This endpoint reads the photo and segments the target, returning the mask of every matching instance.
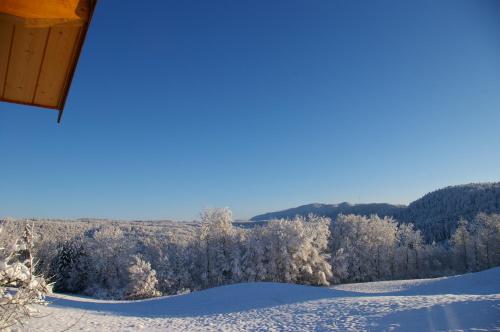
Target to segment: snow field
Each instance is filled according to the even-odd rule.
[[[453,331],[500,331],[500,267],[485,271],[458,276],[433,279],[377,282],[341,285],[329,288],[273,283],[248,283],[219,287],[189,294],[138,301],[106,301],[55,294],[49,307],[41,308],[41,318],[31,320],[22,330],[27,331],[60,331],[70,327],[69,331],[301,331]]]

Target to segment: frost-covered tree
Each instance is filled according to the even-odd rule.
[[[330,247],[335,256],[338,253],[349,256],[347,272],[351,281],[370,281],[391,278],[394,273],[394,264],[397,233],[397,223],[390,217],[379,218],[378,216],[373,216],[369,217],[352,215],[340,215],[331,225],[331,230],[332,234]],[[340,252],[337,250],[344,249]]]
[[[348,280],[349,276],[349,257],[344,248],[339,248],[332,256],[331,262],[332,270],[332,281],[337,284],[342,282]]]
[[[150,263],[143,260],[140,256],[134,255],[132,258],[132,263],[128,269],[129,277],[128,275],[129,280],[125,294],[126,299],[142,299],[154,297],[160,295],[160,293],[157,289],[158,281],[156,277],[156,271],[152,269]]]
[[[215,209],[208,209],[203,212],[201,218],[202,224],[199,236],[200,246],[203,258],[202,263],[204,267],[202,273],[202,279],[208,287],[233,282],[239,274],[240,257],[233,254],[233,250],[238,250],[235,236],[235,232],[232,225],[232,212],[227,208],[217,208]]]
[[[472,252],[471,245],[471,238],[469,228],[469,224],[467,220],[461,219],[458,224],[457,228],[453,234],[450,240],[453,250],[455,259],[457,263],[458,269],[460,271],[469,271],[471,266],[470,265],[470,256]]]
[[[295,222],[301,222],[305,236],[303,238],[297,258],[299,259],[298,264],[302,266],[298,281],[300,283],[318,285],[328,285],[332,275],[330,261],[330,255],[328,251],[330,232],[329,228],[331,220],[328,218],[316,216],[311,214],[306,218],[297,217]]]
[[[500,215],[496,214],[489,215],[482,213],[470,221],[463,219],[459,222],[459,226],[453,234],[451,240],[458,271],[475,271],[496,266],[500,264]]]
[[[230,209],[214,209],[203,212],[202,223],[148,222],[122,222],[87,220],[64,221],[54,220],[36,220],[34,230],[38,236],[33,250],[41,262],[36,269],[54,280],[59,291],[80,293],[97,297],[121,299],[133,296],[135,287],[139,290],[151,289],[148,277],[154,270],[157,283],[155,288],[165,294],[177,294],[215,286],[239,282],[270,281],[322,285],[330,283],[367,281],[400,278],[433,277],[483,269],[500,265],[500,215],[482,214],[459,225],[450,242],[423,242],[420,230],[410,224],[400,223],[389,217],[341,215],[331,223],[329,219],[312,216],[273,220],[254,224],[233,223]],[[27,260],[26,252],[19,252],[11,264]],[[14,222],[14,230],[22,232],[21,223]],[[134,254],[141,258],[142,262],[130,261]],[[151,292],[144,292],[136,297],[151,297]]]
[[[42,277],[38,276],[34,273],[34,267],[35,263],[32,255],[34,238],[33,231],[30,225],[25,225],[24,235],[21,237],[16,237],[15,233],[6,229],[10,228],[3,223],[0,226],[0,330],[10,328],[16,325],[21,324],[36,313],[36,309],[32,306],[35,304],[45,304],[44,295],[50,292],[50,288]],[[15,290],[8,290],[7,287],[13,287]]]
[[[128,272],[129,258],[134,252],[135,242],[125,238],[123,231],[117,227],[107,226],[95,231],[91,238],[89,239],[86,250],[92,253],[90,256],[90,266],[88,276],[89,283],[85,293],[96,295],[105,298],[119,298],[123,297],[123,292],[128,283]]]
[[[164,294],[177,294],[180,292],[184,293],[201,288],[199,265],[199,250],[194,241],[189,243],[182,242],[176,243],[169,243],[165,251],[165,258],[160,264],[155,266],[159,283],[158,288]]]
[[[397,260],[398,270],[398,275],[406,278],[410,277],[415,277],[419,275],[419,254],[421,251],[423,244],[423,239],[419,230],[415,230],[414,225],[410,223],[406,224],[401,224],[398,226],[397,237],[397,249],[396,254],[399,259]]]
[[[419,277],[438,277],[455,273],[455,261],[449,257],[452,255],[449,248],[441,243],[437,244],[434,240],[431,244],[423,244],[419,252]],[[402,275],[401,278],[414,278],[414,275]]]
[[[373,258],[373,264],[375,277],[372,277],[373,280],[380,280],[394,277],[394,269],[395,249],[397,241],[397,223],[393,218],[389,217],[380,218],[377,216],[371,216],[370,225],[371,231],[368,232],[368,245],[370,254]]]
[[[500,214],[493,214],[489,215],[482,213],[475,218],[474,223],[475,224],[473,237],[476,244],[477,254],[476,253],[477,265],[477,269],[491,268],[491,267],[500,265]]]
[[[323,285],[328,285],[331,274],[331,267],[327,251],[329,231],[328,227],[330,219],[311,216],[307,218],[298,217],[293,220],[272,220],[262,227],[261,232],[264,257],[263,263],[265,267],[266,275],[266,280],[282,282],[293,282],[306,284]]]

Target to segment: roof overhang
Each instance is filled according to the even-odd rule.
[[[58,122],[60,122],[71,83],[97,0],[0,0],[0,100],[10,102],[47,108],[59,111]]]

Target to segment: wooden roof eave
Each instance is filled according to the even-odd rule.
[[[0,5],[0,46],[6,46],[0,48],[0,100],[22,104],[59,110],[58,121],[60,123],[71,83],[97,0],[46,0],[42,1],[22,0],[1,0]]]

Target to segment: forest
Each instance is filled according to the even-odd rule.
[[[276,219],[250,227],[239,227],[233,220],[231,211],[226,207],[203,211],[200,223],[174,223],[168,224],[121,222],[77,221],[35,221],[3,220],[2,225],[2,239],[0,275],[4,286],[8,274],[12,280],[13,265],[26,262],[26,245],[20,245],[27,229],[31,229],[31,249],[33,263],[27,265],[33,274],[44,278],[56,292],[73,293],[108,299],[142,299],[163,295],[180,294],[222,285],[245,282],[268,281],[323,286],[332,284],[383,280],[434,277],[481,270],[500,265],[500,215],[481,213],[469,220],[462,219],[448,241],[428,242],[411,223],[399,223],[391,217],[340,215],[334,220],[312,215],[290,219]],[[11,255],[16,249],[22,255]]]

